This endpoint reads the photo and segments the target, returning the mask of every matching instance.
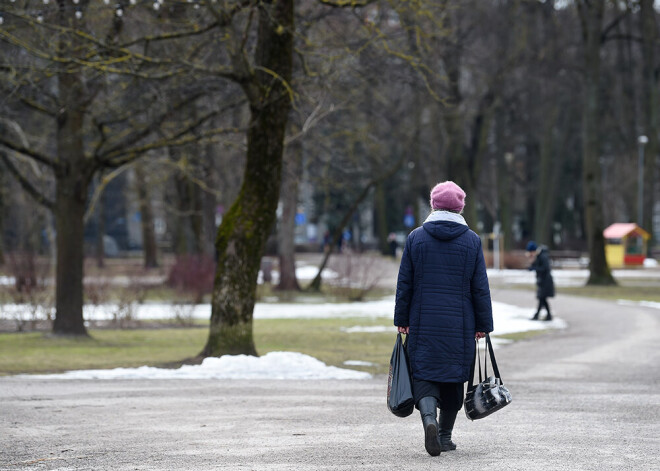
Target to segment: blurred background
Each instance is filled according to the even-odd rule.
[[[523,249],[530,238],[548,246],[556,266],[583,268],[589,266],[591,240],[603,240],[602,232],[614,223],[632,223],[606,239],[627,261],[608,261],[612,267],[654,265],[660,231],[660,185],[658,152],[660,43],[658,33],[658,6],[651,0],[604,1],[514,0],[324,1],[295,1],[291,79],[286,86],[292,104],[286,128],[281,188],[276,223],[266,244],[261,281],[272,281],[271,270],[277,270],[282,289],[299,289],[292,260],[310,253],[313,265],[327,252],[398,256],[408,233],[427,218],[429,189],[437,182],[453,179],[467,191],[466,221],[483,239],[488,265],[495,268],[525,268]],[[255,14],[263,3],[206,0],[2,0],[0,7],[0,269],[5,276],[3,286],[16,300],[51,295],[57,263],[57,238],[73,254],[83,247],[86,302],[100,302],[103,275],[134,289],[129,298],[140,299],[140,285],[187,290],[191,302],[201,302],[213,287],[218,229],[239,194],[246,170],[246,151],[251,122],[252,90],[242,81],[241,66],[254,72],[259,49]]]

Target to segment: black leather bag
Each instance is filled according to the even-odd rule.
[[[410,368],[407,351],[407,337],[405,344],[402,340],[402,335],[398,333],[394,348],[391,356],[388,380],[387,397],[387,405],[390,412],[399,417],[406,417],[412,414],[414,409],[414,399],[412,389],[412,381]]]
[[[509,404],[512,400],[511,394],[503,384],[495,358],[490,337],[486,333],[486,353],[484,357],[484,379],[482,379],[481,362],[480,357],[478,339],[476,343],[475,361],[472,365],[464,405],[465,412],[468,419],[473,420],[484,418]],[[489,353],[494,372],[494,376],[488,376],[487,369],[487,361]],[[475,362],[479,368],[479,383],[474,386],[474,378]]]

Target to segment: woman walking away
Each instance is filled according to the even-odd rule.
[[[546,308],[547,314],[544,320],[551,321],[552,317],[547,298],[554,297],[555,293],[554,284],[551,272],[548,251],[547,247],[543,246],[538,247],[534,241],[529,241],[526,248],[526,254],[528,258],[534,258],[528,270],[536,272],[537,296],[539,302],[536,312],[530,320],[539,320],[539,315],[542,308]]]
[[[466,193],[452,181],[437,184],[432,190],[430,202],[432,211],[422,226],[412,231],[408,237],[404,248],[398,276],[394,320],[399,332],[408,334],[408,351],[413,380],[414,401],[421,415],[425,436],[425,448],[430,455],[437,456],[443,451],[457,449],[451,438],[457,413],[463,405],[464,384],[468,379],[475,352],[475,338],[481,338],[493,330],[491,299],[480,237],[469,229],[462,214]],[[439,424],[435,417],[439,407]]]

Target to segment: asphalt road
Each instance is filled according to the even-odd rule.
[[[11,377],[0,379],[0,469],[77,470],[354,470],[496,469],[501,470],[660,470],[660,311],[648,308],[619,306],[612,302],[560,296],[552,304],[557,314],[569,323],[569,328],[496,349],[502,377],[513,395],[513,404],[489,417],[472,423],[460,411],[454,434],[458,449],[432,458],[424,450],[422,425],[417,414],[402,420],[388,413],[385,403],[386,377],[360,381],[137,380],[117,381],[41,380]],[[531,308],[534,302],[532,292],[494,290],[494,299]]]

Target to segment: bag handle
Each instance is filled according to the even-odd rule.
[[[481,369],[480,356],[479,342],[477,340],[477,347],[476,345],[477,351],[477,363],[479,367],[479,383],[481,383],[487,376],[486,361],[485,363],[486,357],[484,359],[484,373],[485,375],[483,379],[482,377],[482,373]]]
[[[496,378],[500,379],[500,384],[504,384],[499,371],[495,357],[493,348],[492,343],[490,337],[488,333],[486,333],[486,348],[489,352],[489,354],[494,373]]]
[[[471,365],[469,378],[468,382],[467,391],[471,391],[475,388],[474,381],[475,366],[478,365],[479,377],[479,383],[483,382],[482,375],[479,344],[479,340],[475,338],[475,356]],[[485,348],[488,352],[484,358],[484,368],[485,378],[488,378],[487,369],[487,359],[490,357],[495,377],[500,379],[500,384],[504,384],[499,371],[493,349],[492,342],[488,333],[486,333],[486,344]]]

